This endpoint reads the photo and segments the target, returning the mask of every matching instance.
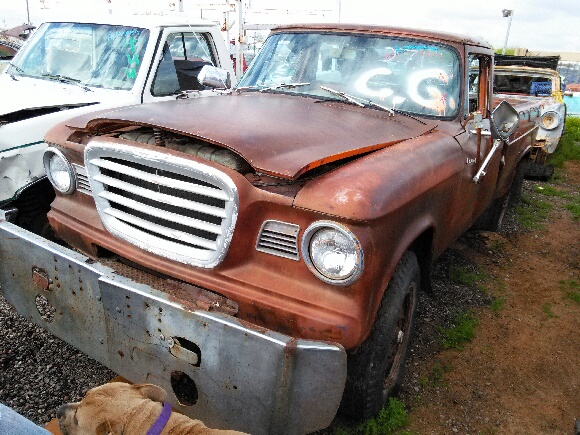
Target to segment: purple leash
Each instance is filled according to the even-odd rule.
[[[168,402],[163,402],[163,408],[161,413],[157,419],[148,431],[146,435],[159,435],[162,431],[167,423],[171,415],[172,411],[172,407]]]

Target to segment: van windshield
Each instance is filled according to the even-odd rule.
[[[120,26],[73,23],[45,23],[37,31],[15,59],[8,73],[53,80],[73,82],[86,86],[113,89],[130,90],[135,82],[149,37],[149,30],[140,28]]]
[[[459,55],[457,51],[448,46],[409,39],[386,37],[374,35],[319,33],[280,33],[271,35],[238,85],[238,89],[255,89],[263,91],[282,92],[328,99],[342,99],[351,98],[371,107],[380,105],[389,109],[433,117],[455,117],[459,110],[461,73]]]

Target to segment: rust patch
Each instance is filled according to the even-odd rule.
[[[212,312],[218,312],[229,315],[234,316],[238,313],[238,304],[235,302],[225,297],[193,285],[168,279],[166,282],[168,287],[168,293],[169,299],[178,302],[191,309],[199,309]]]
[[[50,290],[50,285],[52,284],[52,280],[49,277],[48,273],[42,269],[33,266],[32,271],[32,276],[33,280],[37,287],[47,291]]]
[[[115,270],[117,273],[138,283],[147,285],[164,293],[169,301],[178,303],[190,311],[199,310],[214,312],[218,312],[233,316],[237,315],[239,307],[237,303],[223,296],[205,289],[189,284],[159,276],[158,273],[148,270],[142,270],[115,259],[100,259],[101,263]],[[150,308],[147,304],[145,308]],[[159,308],[160,312],[163,308]]]

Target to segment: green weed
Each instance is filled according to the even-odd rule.
[[[561,288],[565,291],[564,295],[564,299],[572,300],[573,302],[580,303],[580,283],[574,280],[567,281],[563,280],[559,282]]]
[[[387,405],[381,409],[378,415],[374,418],[366,421],[357,428],[357,433],[368,435],[385,435],[392,434],[408,425],[409,421],[409,417],[402,402],[395,398],[390,398]]]
[[[562,137],[554,153],[549,156],[547,162],[553,165],[557,168],[561,168],[564,166],[564,162],[568,160],[580,160],[580,117],[568,117],[566,121],[566,132]]]
[[[485,273],[479,270],[472,271],[467,266],[452,265],[449,269],[449,277],[451,281],[457,284],[469,286],[473,286],[487,277]]]
[[[580,220],[580,200],[577,199],[572,202],[566,205],[565,207],[571,212],[574,219],[575,220]]]
[[[518,222],[527,229],[537,229],[541,228],[543,222],[548,216],[554,205],[543,201],[530,198],[526,196],[523,196],[519,204],[516,205],[515,210],[515,215]]]
[[[445,385],[445,373],[448,373],[451,369],[450,365],[443,364],[438,360],[433,366],[430,373],[426,376],[424,376],[419,379],[419,383],[423,388],[430,387],[441,387]]]
[[[546,196],[563,198],[566,199],[572,199],[575,197],[550,185],[546,185],[540,186],[538,185],[534,187],[535,191],[542,194]]]
[[[452,322],[452,326],[448,328],[439,328],[440,340],[444,348],[449,349],[462,350],[465,344],[466,343],[472,341],[475,336],[475,332],[478,321],[476,317],[470,312],[464,312],[456,315]]]
[[[550,303],[546,303],[542,305],[542,309],[545,314],[550,318],[555,318],[559,317],[557,315],[553,313],[552,308]]]
[[[495,312],[499,312],[500,311],[504,308],[506,300],[504,297],[495,297],[492,301],[490,305],[490,309]]]

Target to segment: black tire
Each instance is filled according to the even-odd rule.
[[[406,251],[396,268],[382,299],[374,325],[368,338],[356,351],[347,357],[348,369],[345,389],[339,412],[352,418],[365,419],[376,415],[388,398],[398,393],[403,375],[405,362],[412,334],[420,283],[420,271],[416,255],[412,252]]]
[[[495,232],[499,231],[507,211],[518,203],[521,199],[524,176],[527,167],[529,163],[529,159],[525,156],[518,163],[515,169],[515,174],[509,189],[504,195],[494,200],[492,203],[478,219],[472,227],[473,230],[491,231]]]
[[[547,181],[551,178],[554,172],[554,166],[550,164],[545,163],[541,164],[533,162],[529,162],[526,166],[525,174],[525,178],[533,180]]]

